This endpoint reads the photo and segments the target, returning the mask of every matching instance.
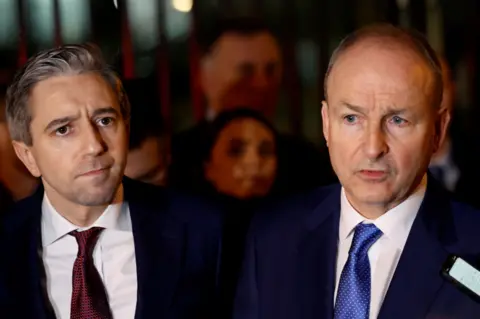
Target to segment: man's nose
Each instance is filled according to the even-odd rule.
[[[380,125],[369,125],[365,133],[364,151],[367,156],[369,160],[375,160],[383,156],[388,150],[388,146],[386,142],[385,132]]]
[[[88,123],[85,127],[83,131],[84,143],[84,148],[86,152],[90,155],[94,156],[99,155],[106,151],[106,144],[97,126],[93,123]]]

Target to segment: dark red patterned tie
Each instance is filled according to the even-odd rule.
[[[106,292],[100,276],[94,264],[93,255],[94,248],[100,234],[105,228],[94,227],[82,232],[73,231],[69,234],[76,238],[79,248],[73,269],[72,286],[71,312],[70,319],[113,319],[109,306]]]

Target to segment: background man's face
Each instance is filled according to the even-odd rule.
[[[273,115],[277,101],[282,75],[281,54],[277,43],[273,36],[266,32],[262,32],[257,34],[247,35],[228,33],[219,38],[212,51],[203,61],[201,79],[203,89],[207,99],[207,105],[217,113],[223,110],[239,107],[251,107],[269,116]]]
[[[2,114],[0,117],[0,183],[11,193],[15,200],[19,200],[32,194],[38,183],[37,179],[32,176],[20,160],[16,156],[13,148],[7,124]],[[0,112],[5,112],[5,99],[0,95]]]
[[[169,152],[168,141],[166,137],[149,137],[139,146],[141,147],[129,151],[125,171],[125,175],[133,179],[147,183],[160,186],[165,186],[166,182],[169,160]]]

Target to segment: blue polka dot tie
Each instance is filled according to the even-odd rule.
[[[340,278],[335,307],[335,319],[369,319],[371,287],[371,276],[370,263],[368,257],[368,251],[370,248],[383,233],[373,224],[364,224],[362,223],[357,225],[355,231],[347,262],[344,267]]]

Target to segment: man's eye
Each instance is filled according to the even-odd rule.
[[[394,124],[399,125],[403,125],[407,123],[408,122],[404,119],[398,116],[393,116],[391,120],[393,123]]]
[[[105,126],[107,126],[114,122],[113,118],[109,117],[104,117],[106,118],[101,118],[98,122],[100,125]]]
[[[356,122],[357,120],[357,116],[355,115],[346,115],[344,118],[344,119],[347,123],[352,124]]]
[[[70,127],[66,126],[62,126],[62,127],[56,129],[55,132],[56,135],[61,136],[67,135],[70,131]]]

